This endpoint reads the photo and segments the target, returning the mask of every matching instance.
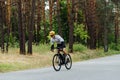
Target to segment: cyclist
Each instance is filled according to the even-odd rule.
[[[60,35],[56,35],[54,31],[50,31],[49,34],[51,38],[50,42],[51,40],[51,51],[54,52],[54,45],[55,41],[57,44],[57,48],[63,49],[63,52],[65,56],[67,53],[65,49],[66,48],[64,40]]]

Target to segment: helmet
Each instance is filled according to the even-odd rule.
[[[55,32],[54,31],[50,31],[49,34],[50,36],[55,35]]]

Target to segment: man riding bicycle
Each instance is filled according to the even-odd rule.
[[[54,52],[54,45],[55,41],[57,44],[57,48],[62,49],[62,50],[65,56],[67,53],[65,49],[66,48],[64,40],[60,35],[55,35],[55,32],[54,31],[50,31],[49,34],[51,38],[51,40],[50,40],[52,45],[51,46],[51,51]]]
[[[70,54],[67,54],[67,53],[65,49],[66,48],[64,40],[60,35],[55,35],[55,32],[54,31],[50,31],[49,34],[51,38],[50,40],[52,45],[51,46],[51,51],[54,52],[54,43],[57,43],[57,47],[58,51],[53,57],[53,61],[52,59],[54,69],[57,71],[59,71],[61,67],[61,65],[65,65],[66,69],[70,70],[69,69],[71,68],[72,64],[72,60]],[[61,52],[62,50],[62,54]]]

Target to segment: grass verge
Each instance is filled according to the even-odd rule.
[[[46,45],[41,45],[37,46],[33,46],[33,55],[29,56],[31,55],[19,55],[19,51],[18,48],[13,48],[9,49],[9,53],[5,53],[5,54],[0,53],[0,72],[2,73],[4,72],[15,71],[29,69],[38,68],[52,66],[52,58],[54,54],[55,53],[50,52],[49,50],[50,46]],[[74,62],[85,60],[101,57],[108,56],[116,54],[119,54],[120,52],[120,51],[109,50],[107,53],[104,53],[102,49],[92,50],[90,50],[86,48],[82,45],[77,45],[79,44],[75,45],[74,46],[75,52],[71,54],[73,61]]]

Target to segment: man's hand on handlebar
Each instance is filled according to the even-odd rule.
[[[51,45],[51,51],[54,52],[54,45],[55,44]]]

